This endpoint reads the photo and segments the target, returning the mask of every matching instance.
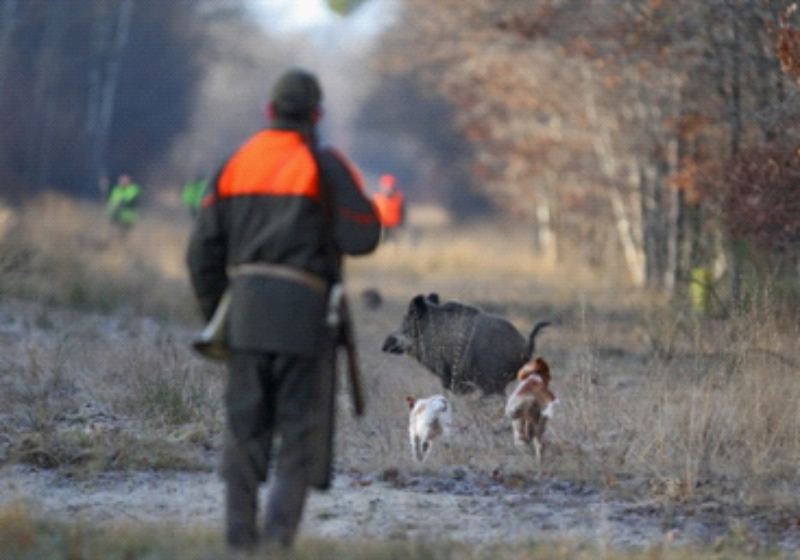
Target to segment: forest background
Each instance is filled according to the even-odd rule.
[[[606,544],[654,546],[658,558],[673,544],[709,543],[712,556],[797,550],[800,440],[798,317],[800,306],[800,190],[798,186],[798,15],[793,3],[773,0],[355,0],[0,0],[0,417],[0,503],[0,550],[17,546],[22,558],[109,557],[108,553],[82,554],[100,533],[68,526],[58,540],[38,516],[130,521],[132,512],[159,525],[185,518],[185,528],[220,527],[220,493],[212,471],[223,428],[221,369],[192,355],[189,342],[202,326],[186,275],[185,248],[193,217],[179,204],[182,185],[210,174],[247,136],[264,125],[263,110],[271,82],[288,66],[303,65],[318,74],[326,91],[321,136],[352,156],[373,190],[380,174],[393,173],[408,197],[409,220],[398,236],[347,267],[365,385],[373,404],[362,421],[341,414],[336,493],[314,505],[304,529],[329,555],[343,538],[406,539],[413,558],[431,556],[417,541],[446,534],[461,542],[448,557],[512,557],[545,538],[589,540],[596,546],[557,543],[560,558],[612,556]],[[440,392],[440,382],[415,361],[379,351],[415,294],[433,292],[506,316],[524,331],[543,318],[553,321],[536,347],[551,363],[560,406],[548,429],[545,463],[536,467],[511,444],[510,426],[490,401],[452,396],[463,429],[423,468],[408,456],[406,396]],[[103,204],[108,188],[124,172],[144,187],[139,223],[124,236],[107,222]],[[109,546],[138,558],[157,543],[150,525],[143,525],[142,536],[129,541],[107,533]],[[208,557],[208,537],[188,537],[198,554],[178,556],[184,542],[169,535],[162,558]],[[381,307],[366,306],[365,294],[380,294]],[[343,543],[341,557],[353,558],[353,546]]]
[[[631,284],[681,294],[695,281],[712,288],[723,313],[752,302],[767,280],[775,293],[793,300],[797,293],[800,222],[796,5],[779,0],[639,1],[543,0],[329,1],[335,23],[313,35],[277,29],[275,17],[258,13],[258,2],[186,0],[165,3],[154,0],[2,0],[0,14],[0,197],[13,206],[51,189],[79,198],[101,199],[118,174],[132,173],[144,186],[149,201],[168,199],[189,178],[210,175],[239,142],[264,122],[260,115],[270,81],[289,64],[305,64],[319,72],[326,88],[329,109],[328,134],[359,163],[370,181],[385,171],[396,175],[412,203],[441,205],[457,222],[491,214],[530,232],[532,249],[555,263],[573,259],[589,267],[620,269]],[[310,54],[326,46],[327,58]]]

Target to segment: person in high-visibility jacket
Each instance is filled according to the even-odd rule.
[[[206,179],[196,179],[185,184],[182,191],[181,196],[183,204],[190,212],[192,216],[196,216],[199,210],[201,202],[203,198],[208,180]]]
[[[287,71],[275,84],[267,109],[270,125],[253,135],[225,162],[208,184],[187,250],[190,278],[205,320],[211,320],[224,294],[229,294],[229,315],[226,331],[230,353],[225,397],[226,435],[222,451],[221,474],[225,484],[226,542],[233,549],[252,549],[259,540],[290,547],[298,530],[308,490],[329,488],[333,465],[333,432],[335,405],[335,343],[331,331],[329,306],[334,287],[343,282],[343,256],[368,254],[380,241],[380,223],[354,164],[338,151],[317,142],[317,124],[322,115],[322,90],[315,76],[300,68]],[[257,530],[259,487],[268,477],[272,478],[261,532]],[[280,436],[280,447],[273,449],[273,436]]]
[[[405,204],[404,195],[400,189],[396,186],[396,180],[394,176],[389,174],[383,174],[379,180],[379,185],[380,189],[373,197],[373,201],[379,216],[384,232],[384,236],[387,240],[392,232],[403,224],[405,217]]]
[[[106,212],[112,222],[126,233],[138,220],[138,210],[141,194],[141,188],[137,183],[133,182],[129,175],[124,174],[119,177],[117,184],[111,190],[107,201]]]

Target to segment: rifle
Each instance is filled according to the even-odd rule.
[[[348,378],[355,416],[362,416],[365,411],[365,400],[361,381],[360,370],[353,327],[346,295],[342,283],[336,283],[331,290],[327,319],[327,323],[333,335],[336,348],[342,346],[346,349]]]

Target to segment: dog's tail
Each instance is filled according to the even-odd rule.
[[[535,341],[537,336],[542,329],[551,324],[550,321],[539,321],[534,327],[528,339],[527,354],[528,359],[532,361],[534,357],[535,349]]]

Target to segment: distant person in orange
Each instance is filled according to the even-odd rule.
[[[385,174],[379,178],[379,190],[373,197],[373,203],[375,204],[382,226],[384,233],[384,239],[387,240],[391,238],[396,230],[403,224],[405,217],[405,204],[404,195],[400,189],[396,187],[396,179],[393,175]]]

